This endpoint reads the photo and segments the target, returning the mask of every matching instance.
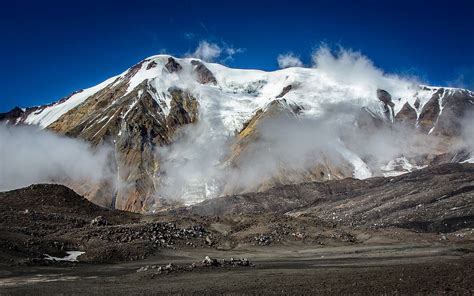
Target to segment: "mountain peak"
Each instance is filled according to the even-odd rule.
[[[142,211],[148,209],[157,196],[170,195],[181,197],[192,195],[194,201],[222,194],[222,184],[201,174],[212,172],[218,167],[228,169],[246,161],[241,156],[258,155],[245,149],[270,151],[260,155],[264,158],[276,151],[296,154],[295,158],[279,155],[277,159],[270,159],[266,166],[279,171],[265,179],[266,186],[277,182],[298,182],[350,177],[362,177],[385,174],[380,167],[386,167],[357,140],[363,130],[363,136],[374,134],[384,141],[395,133],[384,134],[386,130],[398,130],[401,123],[409,127],[408,132],[400,133],[400,138],[429,137],[446,137],[430,146],[437,147],[429,152],[410,142],[406,151],[391,147],[383,147],[397,158],[403,157],[407,167],[421,167],[434,159],[447,159],[460,145],[452,145],[462,134],[462,117],[474,107],[474,95],[470,91],[452,88],[420,86],[410,81],[390,76],[347,77],[330,69],[293,67],[275,71],[233,69],[216,63],[210,63],[194,58],[178,58],[168,55],[156,55],[145,59],[118,75],[110,78],[95,86],[76,92],[54,103],[24,110],[17,108],[1,116],[10,123],[38,125],[62,134],[83,139],[95,145],[113,143],[115,173],[121,186],[115,187],[109,181],[107,198],[86,195],[94,190],[82,193],[98,203],[132,211]],[[313,147],[300,151],[298,146],[287,151],[266,145],[261,147],[252,143],[261,139],[285,146],[305,142],[325,151],[314,155]],[[279,114],[286,114],[288,127],[280,126],[275,135],[265,135]],[[173,175],[177,164],[189,167],[190,176]],[[303,154],[312,152],[311,168],[297,154]],[[419,153],[412,160],[406,155],[417,149]],[[178,192],[163,190],[169,186],[183,189]],[[316,125],[310,128],[302,126],[306,121]],[[305,170],[292,169],[304,164]],[[468,150],[462,160],[470,159]],[[245,178],[241,173],[232,178]],[[320,126],[329,127],[322,133]],[[227,190],[238,186],[224,186]],[[235,142],[233,148],[226,144]],[[256,133],[256,128],[265,130]]]

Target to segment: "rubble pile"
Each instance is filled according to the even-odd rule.
[[[154,223],[122,225],[105,227],[98,227],[91,230],[84,236],[84,240],[97,239],[119,243],[126,243],[136,241],[149,241],[158,247],[169,247],[175,244],[176,240],[182,240],[200,238],[205,238],[208,232],[200,225],[194,225],[188,228],[178,228],[175,223],[155,222]]]
[[[179,272],[192,271],[198,269],[209,268],[214,267],[218,268],[227,267],[254,267],[255,265],[250,262],[247,258],[238,259],[234,258],[230,258],[229,260],[224,259],[212,258],[207,256],[198,264],[194,263],[187,265],[179,265],[170,263],[166,265],[162,266],[156,265],[148,265],[141,267],[137,269],[137,273],[146,272],[152,272],[152,277],[163,274],[168,274],[174,272]]]

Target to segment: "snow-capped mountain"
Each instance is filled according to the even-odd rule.
[[[113,146],[114,155],[110,157],[119,180],[105,192],[89,191],[89,198],[99,204],[132,211],[147,210],[162,197],[184,198],[188,204],[210,197],[252,190],[260,190],[279,184],[350,177],[363,178],[380,175],[390,176],[423,167],[432,163],[472,161],[472,144],[465,130],[474,109],[474,93],[462,89],[423,86],[397,77],[382,75],[375,80],[367,80],[333,73],[316,68],[289,68],[271,72],[235,69],[190,58],[179,59],[166,55],[158,55],[146,59],[117,76],[110,78],[96,86],[80,91],[49,105],[23,109],[17,108],[0,115],[0,119],[8,123],[37,125],[68,136],[81,138],[95,145],[108,144]]]

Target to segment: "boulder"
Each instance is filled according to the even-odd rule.
[[[97,216],[96,218],[92,219],[90,225],[93,226],[105,226],[109,223],[108,222],[103,216]]]

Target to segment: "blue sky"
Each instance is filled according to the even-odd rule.
[[[224,52],[217,60],[233,67],[273,70],[278,68],[277,55],[291,52],[299,56],[305,64],[310,64],[311,53],[323,43],[335,48],[339,46],[361,52],[372,60],[376,66],[390,73],[416,76],[426,83],[437,85],[454,85],[474,89],[474,0],[429,1],[406,0],[364,1],[161,1],[157,0],[113,1],[45,1],[11,1],[3,4],[0,13],[0,111],[6,111],[15,106],[29,106],[51,102],[79,89],[89,87],[121,72],[144,58],[159,53],[167,53],[179,56],[194,52],[199,43],[203,41],[216,45],[224,51],[232,49],[237,51],[231,58]]]

